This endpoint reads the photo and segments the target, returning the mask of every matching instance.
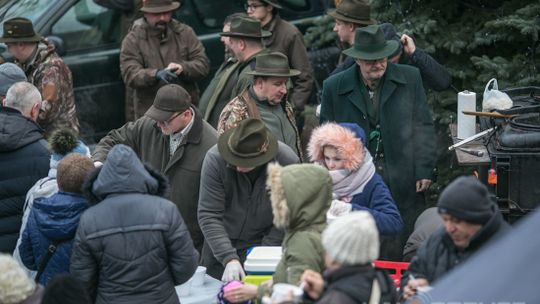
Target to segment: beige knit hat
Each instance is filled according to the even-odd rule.
[[[328,256],[337,263],[344,266],[351,265],[361,265],[370,263],[378,258],[379,252],[379,233],[374,219],[370,213],[366,211],[356,211],[338,218],[329,224],[322,234],[322,243]]]
[[[35,289],[35,285],[34,281],[30,279],[12,256],[7,254],[0,254],[0,303],[9,304],[21,303],[31,295],[32,295]]]
[[[57,172],[57,180],[58,186],[61,191],[75,193],[81,193],[81,188],[84,181],[86,177],[94,168],[93,162],[90,158],[77,153],[70,153],[59,162]]]

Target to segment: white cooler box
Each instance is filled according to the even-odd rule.
[[[275,271],[276,268],[281,258],[282,252],[282,246],[260,246],[258,247],[254,247],[248,255],[244,264],[244,269],[248,275],[272,275]]]

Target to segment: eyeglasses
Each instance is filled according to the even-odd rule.
[[[165,121],[160,121],[159,123],[167,126],[171,124],[174,119],[184,113],[186,112],[184,111],[173,115],[172,117]]]
[[[245,2],[244,7],[246,11],[252,10],[256,10],[259,7],[266,6],[263,4],[250,4],[246,3]]]

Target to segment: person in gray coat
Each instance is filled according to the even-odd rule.
[[[217,144],[208,151],[204,160],[201,175],[198,217],[200,226],[205,238],[202,254],[201,264],[207,267],[207,273],[216,278],[220,278],[224,281],[241,280],[245,275],[242,265],[248,249],[254,246],[280,246],[284,233],[273,226],[272,208],[269,196],[266,190],[267,164],[272,161],[276,161],[283,166],[299,162],[299,158],[291,148],[276,139],[260,119],[249,118],[244,120],[236,127],[228,130],[221,135]]]
[[[82,187],[92,206],[82,215],[73,246],[70,273],[80,280],[85,290],[89,291],[94,303],[157,303],[178,304],[179,300],[174,287],[188,281],[197,268],[198,254],[194,247],[187,228],[176,206],[170,201],[161,197],[167,192],[168,183],[164,176],[143,165],[130,147],[120,144],[112,148],[103,166],[92,172]]]

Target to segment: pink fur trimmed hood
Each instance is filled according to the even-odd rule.
[[[345,168],[352,171],[360,169],[365,157],[364,146],[360,140],[353,131],[336,123],[326,123],[313,130],[307,149],[311,161],[324,165],[324,156],[323,151],[325,146],[331,146],[337,149],[338,153],[343,159]]]

